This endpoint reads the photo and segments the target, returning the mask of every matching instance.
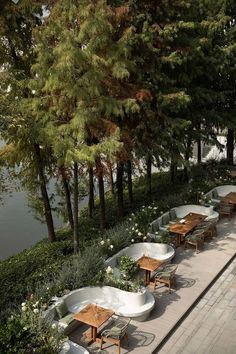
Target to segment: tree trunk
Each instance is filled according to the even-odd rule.
[[[128,185],[128,192],[129,200],[130,204],[133,204],[133,196],[132,179],[132,165],[131,160],[128,160],[127,163],[127,169]]]
[[[67,211],[68,219],[70,226],[71,230],[75,229],[74,228],[74,224],[72,207],[71,200],[71,195],[68,180],[66,176],[65,170],[64,166],[63,166],[59,168],[59,169],[62,179],[63,186],[65,194],[66,205]]]
[[[175,161],[174,161],[172,157],[171,161],[170,170],[170,174],[171,182],[174,183],[176,181],[177,177],[177,165]]]
[[[197,162],[200,163],[201,163],[202,157],[202,148],[201,137],[200,133],[201,129],[201,123],[199,123],[198,126],[198,132],[199,136],[197,140]]]
[[[46,178],[45,178],[43,162],[41,156],[40,148],[38,144],[34,144],[34,151],[35,159],[37,166],[37,171],[39,176],[40,186],[41,193],[44,207],[44,213],[47,227],[48,231],[48,237],[50,242],[54,242],[56,239],[53,220],[52,215],[50,203],[47,191],[46,184]]]
[[[109,172],[109,181],[112,195],[114,196],[115,194],[115,189],[113,176],[112,163],[111,165],[110,161],[108,161],[107,164]]]
[[[117,179],[116,183],[117,189],[117,214],[119,219],[121,219],[124,215],[124,211],[123,192],[123,179],[124,167],[124,163],[122,162],[118,162],[117,165]]]
[[[100,225],[101,229],[104,229],[106,224],[105,213],[105,199],[104,188],[103,173],[103,169],[100,158],[99,156],[97,159],[96,157],[96,167],[98,179],[99,198],[100,210]]]
[[[79,251],[79,243],[78,216],[78,205],[79,199],[78,201],[79,196],[78,189],[78,163],[76,162],[74,162],[73,175],[74,173],[74,184],[73,188],[74,190],[73,213],[74,221],[73,238],[74,248],[74,252],[76,255]]]
[[[187,144],[185,152],[185,157],[184,174],[184,181],[187,182],[189,180],[188,165],[189,160],[191,151],[192,140],[190,135],[189,135],[187,140]]]
[[[147,189],[147,193],[151,199],[152,195],[152,159],[150,154],[149,154],[146,161],[147,167],[146,173]]]
[[[233,165],[234,163],[234,156],[233,158],[234,152],[234,130],[228,128],[227,139],[227,161],[229,165]]]
[[[89,171],[88,169],[89,175],[89,200],[88,204],[89,210],[89,217],[91,218],[93,217],[94,205],[94,190],[93,173],[93,167],[89,167]]]

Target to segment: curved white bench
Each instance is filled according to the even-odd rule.
[[[89,354],[89,352],[83,347],[69,340],[63,344],[63,345],[62,349],[59,354]]]
[[[155,258],[163,262],[168,262],[174,257],[175,253],[175,251],[173,247],[167,244],[161,243],[141,242],[143,243],[136,243],[130,246],[123,249],[111,257],[106,260],[107,265],[112,267],[112,268],[116,267],[118,263],[118,259],[122,256],[126,255],[130,257],[135,260],[137,260],[143,256],[144,255],[154,258]]]
[[[213,206],[205,207],[207,206],[195,205],[190,204],[188,205],[184,205],[172,208],[172,209],[163,214],[155,220],[150,224],[150,236],[155,238],[158,237],[154,233],[161,231],[168,232],[169,224],[170,223],[174,223],[176,219],[176,218],[181,219],[191,212],[194,213],[202,214],[203,215],[207,215],[206,221],[207,220],[216,221],[220,218],[218,212],[214,211]],[[159,234],[159,238],[160,236],[160,232]]]
[[[222,186],[218,186],[212,189],[203,196],[206,198],[212,199],[211,200],[212,202],[217,204],[220,202],[220,198],[225,196],[229,193],[232,192],[236,192],[236,185],[220,185]]]
[[[191,212],[194,213],[202,214],[203,215],[207,215],[207,218],[204,220],[209,220],[213,221],[214,220],[218,220],[219,216],[219,213],[215,211],[214,212],[213,206],[205,207],[207,206],[195,205],[181,205],[183,206],[179,206],[172,209],[175,210],[177,218],[182,218]]]
[[[55,317],[56,313],[55,307],[60,301],[64,300],[68,309],[72,313],[77,313],[87,305],[93,303],[103,307],[114,311],[118,315],[132,318],[138,321],[143,321],[148,318],[149,315],[155,304],[155,299],[151,293],[145,288],[141,291],[136,293],[134,292],[129,292],[108,286],[97,287],[89,287],[91,286],[73,290],[68,294],[58,299],[58,300],[48,311],[48,315]],[[66,328],[66,324],[58,322],[60,326]]]

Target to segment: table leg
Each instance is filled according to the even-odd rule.
[[[91,329],[91,337],[94,343],[96,341],[97,333],[97,328],[92,326]]]
[[[145,270],[145,285],[148,285],[150,282],[150,273],[152,273],[148,270]]]

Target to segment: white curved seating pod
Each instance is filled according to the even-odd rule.
[[[220,198],[225,196],[229,193],[232,192],[236,192],[236,185],[220,185],[222,186],[218,186],[212,189],[203,196],[208,197],[213,201],[213,202],[218,203],[220,202]],[[218,198],[217,196],[218,194]]]
[[[87,305],[92,303],[114,311],[118,315],[132,318],[138,321],[143,321],[147,319],[151,311],[155,305],[155,299],[151,293],[144,288],[139,292],[129,292],[108,286],[96,287],[89,286],[72,291],[68,294],[58,299],[57,303],[48,310],[47,309],[48,315],[55,317],[55,308],[58,302],[64,300],[70,313],[77,313]],[[62,327],[67,328],[59,319],[58,324]]]
[[[117,266],[118,262],[118,260],[121,256],[126,255],[134,259],[135,260],[137,260],[144,255],[154,258],[155,258],[163,262],[169,262],[174,256],[175,255],[175,251],[173,247],[167,244],[161,243],[142,242],[144,243],[136,243],[130,246],[123,249],[111,257],[106,260],[107,265],[112,267],[113,268]]]
[[[205,207],[207,206],[195,205],[181,205],[183,206],[179,206],[172,209],[175,210],[177,218],[182,218],[191,212],[194,213],[205,215],[207,215],[206,221],[209,220],[213,221],[214,220],[218,220],[219,216],[219,213],[215,211],[214,212],[213,206]]]
[[[61,354],[89,354],[89,352],[83,347],[69,340],[63,344],[62,350],[58,353]]]

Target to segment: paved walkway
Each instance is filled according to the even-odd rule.
[[[191,334],[195,327],[190,328],[192,324],[190,319],[188,331],[184,330],[180,333],[176,332],[170,340],[162,347],[165,341],[181,323],[184,317],[193,309],[191,315],[197,316],[199,312],[196,307],[199,299],[209,288],[214,282],[221,272],[225,269],[236,253],[236,220],[232,219],[231,221],[225,219],[217,225],[218,233],[218,237],[206,244],[203,252],[196,254],[192,248],[185,250],[181,247],[178,248],[173,262],[178,263],[177,278],[177,286],[176,290],[169,294],[166,287],[157,288],[153,293],[156,299],[156,305],[149,319],[144,322],[139,322],[132,320],[129,330],[130,345],[126,348],[125,341],[122,345],[122,354],[129,353],[142,354],[161,353],[178,353],[173,351],[176,345],[178,350],[182,350],[181,345],[185,348]],[[204,309],[202,313],[215,304],[221,293],[221,288],[217,289],[215,284],[208,293],[209,299],[208,305],[204,308],[203,304],[206,298],[202,299],[198,306],[202,306]],[[105,353],[110,354],[117,353],[117,348],[114,346],[106,346],[102,352],[96,344],[88,348],[91,353]],[[78,342],[81,337],[81,333],[73,333],[70,338]],[[217,322],[216,328],[222,328],[222,323]],[[224,309],[218,308],[216,313],[220,310],[223,317]],[[197,340],[196,339],[192,345],[193,348]],[[200,333],[206,333],[203,329]],[[200,342],[200,336],[197,341]]]
[[[235,258],[226,270],[204,296],[186,319],[182,323],[158,353],[163,354],[222,354],[236,354],[236,260]]]

